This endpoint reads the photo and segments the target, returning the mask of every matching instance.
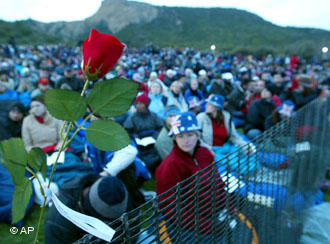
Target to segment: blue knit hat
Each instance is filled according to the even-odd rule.
[[[170,136],[175,135],[177,135],[185,132],[198,131],[202,129],[199,127],[197,119],[195,114],[191,112],[183,112],[177,116],[171,124],[171,129],[168,135]]]
[[[178,115],[180,112],[180,110],[174,105],[170,105],[165,108],[165,113],[164,111],[165,118],[166,118],[172,114],[174,115]]]
[[[121,180],[116,177],[112,176],[105,177],[101,177],[91,186],[85,199],[85,206],[88,213],[96,217],[103,217],[109,219],[115,219],[119,217],[127,210],[128,198],[128,193],[125,186]]]
[[[219,110],[223,110],[224,106],[224,104],[225,100],[223,96],[216,94],[210,94],[208,98],[205,100],[206,102],[211,104],[218,108]]]

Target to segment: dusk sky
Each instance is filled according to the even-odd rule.
[[[299,0],[211,0],[196,1],[178,0],[139,0],[139,2],[146,2],[156,5],[175,6],[198,7],[218,7],[243,9],[258,15],[266,20],[282,26],[309,27],[320,28],[325,29],[330,31],[330,0],[324,0],[303,1]],[[82,20],[92,15],[97,11],[101,4],[102,0],[14,0],[0,1],[0,19],[10,21],[21,20],[31,18],[42,22]]]

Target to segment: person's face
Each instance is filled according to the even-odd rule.
[[[0,93],[2,93],[6,91],[7,89],[7,87],[5,85],[1,84],[0,85]]]
[[[146,105],[142,102],[137,102],[136,105],[137,111],[141,113],[146,113],[148,111]]]
[[[217,110],[217,109],[214,105],[210,103],[206,103],[206,108],[205,112],[211,114],[216,114]]]
[[[44,92],[49,88],[49,84],[40,84],[38,85],[40,90],[43,92]]]
[[[151,75],[150,78],[151,81],[157,80],[157,76],[153,75]]]
[[[175,87],[174,85],[172,90],[175,94],[179,94],[181,92],[181,88],[180,85],[175,85]]]
[[[10,120],[17,122],[22,120],[23,116],[22,112],[13,110],[12,110],[10,111],[9,112],[9,116]]]
[[[262,73],[261,78],[262,80],[266,80],[267,82],[269,75],[268,73]]]
[[[198,88],[198,81],[196,79],[192,79],[190,85],[191,89],[193,90],[197,90]]]
[[[268,100],[271,100],[272,98],[272,94],[269,90],[265,88],[265,89],[262,90],[261,94],[261,98]]]
[[[206,80],[206,76],[198,76],[198,82],[202,83]]]
[[[193,153],[198,140],[197,133],[195,132],[185,132],[175,136],[175,139],[178,146],[181,150],[192,155]]]
[[[223,83],[222,82],[222,79],[220,78],[216,78],[215,81],[219,84]]]
[[[175,113],[171,113],[166,119],[167,126],[168,124],[170,126],[172,123],[174,119],[177,114]]]
[[[151,93],[157,95],[161,93],[161,88],[159,84],[157,83],[153,83],[150,88],[151,89]]]
[[[66,70],[64,73],[65,77],[71,78],[72,76],[72,72],[70,70]]]
[[[278,85],[282,85],[281,84],[283,80],[281,75],[279,74],[275,74],[273,78],[274,83]]]
[[[42,103],[38,101],[32,101],[31,104],[31,110],[30,110],[33,115],[41,117],[45,115],[46,111],[46,106]]]
[[[252,81],[248,83],[248,88],[247,89],[251,92],[252,92],[256,90],[256,82],[254,81]]]
[[[258,82],[257,80],[256,86],[256,90],[257,92],[261,92],[265,87],[265,82],[263,80],[259,80]]]

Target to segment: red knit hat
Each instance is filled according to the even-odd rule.
[[[49,84],[49,80],[45,77],[41,77],[38,81],[38,84]]]
[[[147,108],[149,104],[149,98],[147,94],[145,93],[143,93],[136,98],[136,103],[139,102],[140,102],[144,103]]]

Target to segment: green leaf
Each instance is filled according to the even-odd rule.
[[[127,133],[124,128],[114,121],[110,120],[96,120],[92,122],[86,130],[86,136],[89,142],[93,144],[97,148],[104,151],[116,151],[130,144],[131,142],[129,137]]]
[[[28,203],[29,203],[31,195],[32,195],[32,185],[28,178],[24,178],[23,182],[20,184],[15,186],[12,202],[12,224],[16,223],[22,219],[25,215]]]
[[[87,105],[85,100],[78,92],[66,90],[54,89],[48,89],[45,95],[45,102],[47,109],[51,115],[58,119],[67,121],[71,121],[71,122],[79,120],[85,114]]]
[[[108,80],[101,82],[96,83],[90,94],[87,99],[87,104],[91,107],[93,114],[98,114],[104,117],[116,117],[121,115],[128,111],[130,107],[135,100],[139,88],[139,84],[133,81],[121,78],[113,78],[115,79]]]
[[[32,148],[32,150],[28,153],[27,158],[27,163],[34,169],[42,173],[42,174],[46,179],[47,164],[46,159],[46,155],[44,151],[40,148]]]
[[[27,163],[27,153],[24,147],[23,139],[19,138],[11,138],[11,139],[0,142],[0,153],[2,156],[2,163],[4,167],[8,170],[11,176],[12,180],[15,185],[21,184],[23,182],[25,173],[25,167]]]

